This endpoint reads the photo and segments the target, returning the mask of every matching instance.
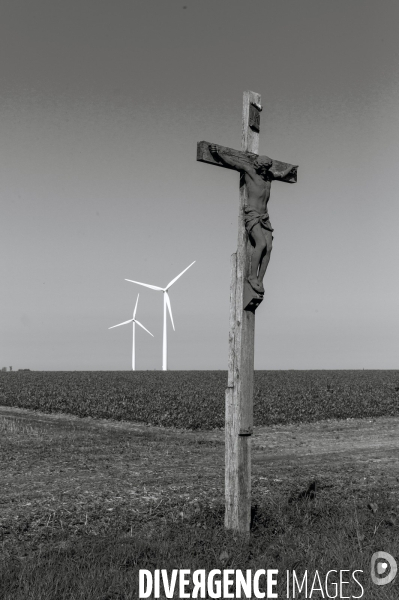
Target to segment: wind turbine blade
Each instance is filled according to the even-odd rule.
[[[136,312],[139,298],[139,294],[138,294],[134,310],[133,315],[133,321],[135,318]]]
[[[159,290],[163,291],[163,288],[156,286],[152,286],[154,285],[147,284],[140,282],[128,279],[124,279],[127,281],[131,282],[147,287],[155,290]]]
[[[165,298],[166,304],[168,308],[172,324],[174,331],[175,329],[171,308],[170,300],[167,291],[165,291]]]
[[[130,320],[121,323],[114,326],[109,327],[108,329],[109,329],[123,325],[129,323],[133,321],[133,319],[128,319]]]
[[[185,269],[166,286],[165,290],[168,290],[171,285],[175,282],[191,267],[196,261],[194,261]]]
[[[155,336],[147,329],[137,320],[135,318],[134,322],[141,327],[153,337]]]

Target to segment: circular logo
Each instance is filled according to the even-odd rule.
[[[386,552],[380,551],[373,554],[371,558],[371,578],[374,584],[379,585],[387,585],[396,577],[397,571],[397,563],[393,556]]]

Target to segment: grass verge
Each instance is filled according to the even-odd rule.
[[[129,600],[138,597],[138,569],[206,569],[279,569],[280,574],[294,570],[301,578],[305,570],[309,572],[308,596],[316,569],[323,580],[328,570],[364,570],[358,577],[364,589],[363,597],[396,599],[399,595],[398,580],[380,588],[371,583],[369,573],[371,555],[380,549],[399,557],[399,503],[397,481],[382,471],[360,472],[339,463],[298,463],[294,468],[269,462],[266,468],[254,460],[253,481],[253,523],[249,542],[226,532],[223,525],[223,443],[196,434],[186,435],[165,430],[108,428],[79,420],[30,421],[7,417],[0,420],[1,450],[5,459],[1,465],[1,578],[0,597],[5,600]],[[300,494],[316,476],[318,483],[315,496],[309,499]],[[360,586],[345,586],[344,595],[360,596]],[[279,597],[286,597],[284,575],[279,578]],[[311,598],[324,597],[315,591]]]

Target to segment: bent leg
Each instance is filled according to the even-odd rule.
[[[272,246],[272,241],[273,237],[271,231],[264,229],[263,232],[266,242],[266,250],[263,256],[259,267],[258,280],[263,290],[264,290],[263,285],[263,279],[269,263],[271,254]]]
[[[251,230],[250,235],[253,240],[255,245],[251,258],[250,272],[248,278],[249,283],[254,290],[259,293],[263,293],[264,290],[261,281],[257,275],[258,271],[260,267],[262,256],[266,248],[266,239],[263,231],[261,226],[258,222]]]

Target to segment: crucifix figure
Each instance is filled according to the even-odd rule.
[[[211,144],[209,148],[212,155],[219,159],[226,165],[244,173],[244,177],[248,198],[247,203],[244,207],[244,221],[246,230],[254,246],[251,258],[249,273],[247,279],[253,290],[259,294],[264,295],[263,280],[270,258],[272,248],[273,232],[267,208],[270,197],[271,181],[276,180],[284,180],[287,176],[296,174],[297,166],[288,165],[282,171],[272,172],[273,160],[266,156],[258,156],[252,163],[237,157],[219,151],[215,144]]]
[[[253,396],[255,311],[264,298],[263,278],[270,259],[273,235],[267,208],[270,195],[271,181],[276,180],[295,184],[297,177],[297,166],[281,162],[258,155],[260,114],[262,109],[260,95],[253,92],[244,92],[241,151],[201,141],[197,145],[197,161],[235,170],[240,172],[238,235],[237,251],[231,258],[230,315],[228,378],[226,394],[225,442],[225,527],[245,535],[249,535],[251,512],[251,437],[253,430]]]

